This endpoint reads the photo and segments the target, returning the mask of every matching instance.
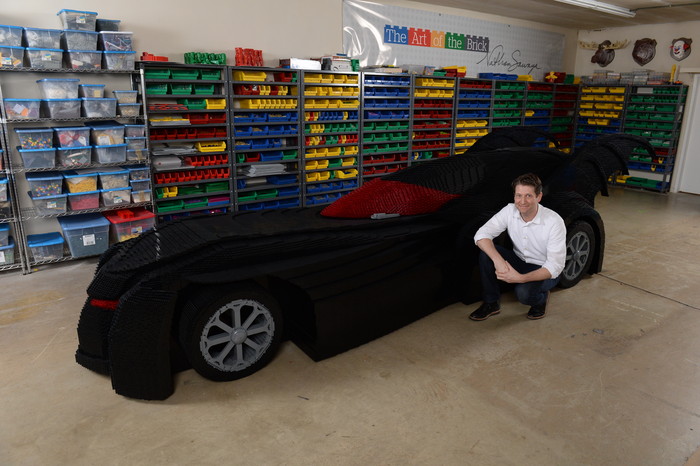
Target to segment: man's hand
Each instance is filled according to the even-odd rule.
[[[524,283],[523,275],[518,272],[506,261],[504,261],[504,267],[496,267],[496,275],[497,279],[501,280],[508,283]]]

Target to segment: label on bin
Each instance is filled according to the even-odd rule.
[[[143,230],[143,227],[141,226],[137,226],[139,227],[135,227],[131,228],[131,234],[141,234]]]
[[[119,204],[124,202],[126,200],[119,196],[114,196],[113,201],[114,204]]]
[[[86,22],[86,16],[84,15],[78,15],[76,18],[76,23],[81,24],[85,24]]]
[[[55,201],[48,201],[46,205],[47,207],[47,209],[56,209],[57,207],[57,202]]]
[[[98,144],[96,145],[112,145],[113,141],[112,137],[108,135],[100,135],[98,138]]]
[[[96,244],[95,234],[91,234],[89,235],[84,235],[82,236],[83,246],[91,246]]]
[[[48,52],[50,53],[45,53],[41,55],[41,60],[44,61],[52,61],[53,56],[52,53]]]

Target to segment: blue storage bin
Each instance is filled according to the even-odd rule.
[[[62,214],[67,211],[67,194],[62,194],[43,196],[34,196],[29,191],[29,195],[33,203],[36,214],[40,216],[46,216]]]
[[[0,25],[0,46],[5,46],[20,47],[22,44],[22,34],[23,28],[19,26],[4,25]]]
[[[27,173],[26,177],[32,196],[38,196],[36,197],[55,195],[62,193],[62,184],[63,178],[61,173],[53,172],[44,172],[40,173]]]
[[[276,185],[292,184],[297,182],[296,175],[271,175],[266,178],[268,183]]]
[[[69,247],[72,257],[83,257],[99,255],[106,251],[109,245],[109,228],[110,222],[102,215],[98,213],[92,214],[85,214],[68,217],[60,217],[58,220]]]
[[[13,237],[9,237],[6,245],[0,247],[0,266],[13,264],[15,261],[14,247],[15,245]]]
[[[27,47],[57,49],[61,47],[60,44],[61,30],[53,29],[44,29],[28,27],[23,27],[24,36],[24,40]]]
[[[10,228],[9,224],[0,224],[0,246],[6,246],[8,245]]]
[[[34,260],[38,262],[61,259],[63,256],[63,250],[64,238],[60,233],[55,232],[41,234],[27,235],[27,243]]]
[[[0,178],[0,202],[6,202],[8,199],[8,182],[7,178]]]
[[[26,129],[16,128],[15,132],[18,136],[21,148],[25,150],[40,149],[51,149],[53,146],[53,130],[50,128],[24,128]]]

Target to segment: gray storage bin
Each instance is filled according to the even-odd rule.
[[[23,29],[24,33],[24,39],[27,47],[54,49],[61,48],[60,42],[61,34],[61,30],[51,29],[45,29],[26,27]]]

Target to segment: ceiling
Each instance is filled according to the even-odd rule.
[[[469,10],[530,21],[554,25],[579,30],[591,30],[614,27],[619,27],[652,24],[673,23],[685,21],[700,21],[700,1],[686,0],[607,0],[605,1],[637,12],[635,18],[626,18],[598,12],[589,9],[556,2],[552,0],[416,0],[421,3]]]

